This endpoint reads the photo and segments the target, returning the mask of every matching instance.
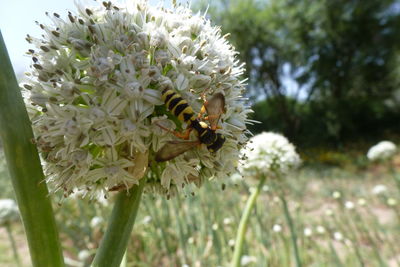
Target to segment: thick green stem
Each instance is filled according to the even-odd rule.
[[[256,202],[256,200],[263,186],[266,179],[266,176],[263,175],[257,187],[251,194],[248,200],[247,201],[245,208],[240,221],[236,238],[235,242],[235,246],[232,263],[232,267],[237,267],[241,266],[241,257],[243,248],[244,238],[246,232],[249,219],[253,208]]]
[[[138,185],[133,186],[128,194],[126,191],[120,192],[117,198],[110,218],[108,227],[99,247],[92,266],[107,267],[119,267],[124,253],[125,253],[138,210],[144,186],[146,181],[145,177],[143,177]]]
[[[59,266],[64,266],[63,258],[54,216],[46,184],[44,181],[44,177],[36,148],[32,142],[33,135],[29,120],[15,76],[7,52],[2,36],[0,31],[0,61],[1,65],[0,78],[0,135],[2,139],[6,158],[9,170],[25,230],[29,246],[33,266],[43,267],[48,266],[54,267]]]
[[[11,244],[15,261],[17,265],[17,266],[21,266],[21,263],[17,248],[16,243],[11,230],[11,225],[8,221],[5,226],[7,231],[8,236]]]

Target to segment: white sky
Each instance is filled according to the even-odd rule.
[[[13,0],[9,1],[5,0],[0,0],[0,29],[6,44],[9,55],[14,68],[14,70],[17,75],[27,70],[31,61],[31,57],[25,56],[25,52],[32,47],[25,41],[26,33],[39,38],[43,31],[36,25],[35,21],[45,24],[50,24],[50,21],[45,14],[46,10],[51,14],[55,12],[66,18],[68,10],[76,11],[75,5],[73,0]],[[150,0],[150,4],[154,5],[165,1]],[[88,0],[86,1],[90,5],[95,5],[94,0]],[[172,1],[167,0],[165,5],[168,6]],[[129,0],[125,0],[123,1],[112,1],[115,2],[124,2]],[[97,0],[101,4],[102,0]]]

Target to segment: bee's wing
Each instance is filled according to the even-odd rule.
[[[155,160],[158,162],[161,162],[170,160],[174,158],[191,149],[200,144],[200,141],[170,141],[162,147],[156,154]]]
[[[225,98],[223,94],[221,93],[217,93],[213,95],[213,97],[204,104],[205,108],[207,112],[209,122],[212,129],[215,130],[217,127],[218,122],[221,116],[225,111]]]

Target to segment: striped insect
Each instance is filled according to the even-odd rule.
[[[167,131],[171,132],[176,136],[186,141],[170,141],[157,152],[155,158],[157,162],[167,161],[172,159],[201,144],[205,144],[210,152],[216,152],[221,148],[225,141],[225,137],[221,134],[216,132],[219,119],[224,111],[225,103],[225,99],[222,93],[215,93],[210,100],[204,102],[199,115],[197,117],[192,108],[185,99],[182,98],[180,94],[170,89],[164,89],[162,92],[162,99],[170,112],[180,120],[186,123],[189,126],[183,134],[178,132],[172,131],[160,125],[157,125]],[[196,131],[198,138],[196,141],[188,141],[190,133],[193,129]],[[204,122],[202,116],[206,112],[208,116],[204,118],[209,121],[210,125]]]

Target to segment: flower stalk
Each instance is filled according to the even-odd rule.
[[[246,206],[242,215],[239,225],[235,243],[235,247],[233,257],[232,263],[231,267],[237,267],[241,266],[241,257],[243,248],[244,238],[244,237],[246,233],[248,222],[252,211],[257,199],[260,192],[261,191],[266,179],[266,175],[262,175],[259,183],[257,187],[251,194],[247,201]]]
[[[11,226],[11,222],[10,224],[9,222],[5,224],[5,226],[10,243],[13,251],[13,255],[17,266],[22,266],[21,263],[17,248],[16,243],[14,237],[12,233]]]
[[[135,220],[138,210],[144,186],[146,182],[145,176],[140,179],[139,185],[133,186],[129,193],[129,194],[125,191],[120,192],[117,197],[111,216],[109,220],[109,224],[105,234],[101,242],[95,257],[92,266],[105,267],[118,267],[120,264],[126,250],[128,242]]]
[[[22,98],[1,33],[0,31],[0,60],[2,67],[0,74],[0,135],[2,139],[6,158],[13,186],[27,237],[33,266],[64,266],[63,258],[54,216],[46,184],[43,182],[44,178],[38,154],[36,148],[31,141],[33,137],[31,126]]]

